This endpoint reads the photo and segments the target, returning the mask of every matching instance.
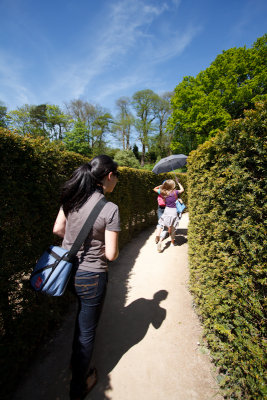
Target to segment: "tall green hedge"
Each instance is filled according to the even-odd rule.
[[[42,139],[23,138],[6,130],[0,130],[0,197],[1,201],[0,212],[0,303],[1,307],[0,322],[1,339],[0,356],[0,379],[3,390],[2,398],[8,398],[20,371],[27,363],[28,356],[32,354],[36,346],[57,322],[70,301],[70,294],[67,294],[65,299],[60,299],[56,302],[52,299],[44,297],[36,298],[29,286],[29,275],[36,260],[47,246],[55,241],[52,232],[53,222],[58,211],[59,199],[59,188],[65,178],[70,175],[73,169],[86,160],[77,154],[65,152],[62,146],[53,144],[46,140]]]
[[[69,291],[61,298],[50,298],[39,295],[37,300],[29,285],[29,275],[38,258],[48,245],[60,242],[52,233],[52,229],[59,207],[60,188],[62,184],[80,164],[89,160],[77,154],[66,151],[63,145],[52,143],[42,138],[36,139],[29,137],[22,137],[7,130],[0,129],[0,197],[1,201],[0,212],[0,295],[1,312],[0,317],[1,344],[0,351],[0,365],[1,369],[0,378],[4,392],[8,397],[8,388],[14,388],[13,384],[21,369],[26,364],[38,345],[60,319],[73,299],[72,295]],[[119,238],[120,248],[139,231],[149,225],[156,224],[156,194],[151,190],[165,179],[172,176],[167,174],[158,176],[152,173],[128,168],[120,168],[121,175],[115,191],[107,197],[119,205],[122,231]],[[179,178],[186,189],[186,174],[179,174]],[[3,393],[0,398],[5,398]]]
[[[266,359],[266,327],[264,323],[264,314],[266,279],[266,230],[264,225],[266,214],[266,105],[258,104],[256,111],[247,111],[244,119],[233,121],[228,128],[190,154],[188,161],[188,180],[190,221],[188,234],[191,277],[190,283],[198,311],[203,321],[205,335],[214,359],[220,370],[221,385],[226,391],[227,398],[236,399],[263,399],[266,395],[265,367]]]

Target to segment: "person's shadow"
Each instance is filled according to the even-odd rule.
[[[160,302],[166,299],[168,295],[167,290],[160,290],[154,294],[153,299],[140,298],[134,301],[127,306],[112,311],[112,306],[110,307],[107,299],[105,308],[101,322],[98,329],[94,353],[95,365],[98,371],[99,379],[98,383],[90,394],[90,399],[95,400],[99,399],[103,400],[108,398],[105,392],[110,386],[108,374],[110,373],[122,357],[129,349],[141,341],[145,336],[151,323],[155,329],[159,329],[166,317],[166,310],[160,306]]]

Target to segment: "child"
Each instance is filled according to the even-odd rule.
[[[157,193],[161,195],[165,200],[165,204],[166,204],[164,212],[157,223],[161,226],[166,226],[171,237],[171,245],[174,246],[176,241],[174,239],[175,235],[175,231],[179,225],[179,219],[177,214],[176,205],[176,201],[180,194],[183,193],[184,189],[177,179],[179,190],[175,190],[175,182],[171,179],[165,181],[162,185],[154,188],[153,190]],[[157,244],[158,253],[162,251],[162,240],[161,235]],[[162,233],[162,228],[159,228],[158,233]]]

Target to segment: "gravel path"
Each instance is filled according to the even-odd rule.
[[[207,351],[201,344],[201,326],[192,306],[192,298],[188,290],[187,230],[188,222],[188,214],[184,214],[176,234],[177,247],[170,247],[170,239],[165,239],[162,253],[157,252],[154,240],[156,230],[152,228],[144,231],[123,248],[118,259],[110,265],[108,294],[98,329],[94,355],[94,364],[97,368],[99,377],[98,383],[88,396],[88,400],[222,400],[215,378],[216,374]],[[30,370],[14,396],[14,400],[68,400],[68,386],[70,377],[69,364],[75,310],[73,307],[59,332],[47,346]]]

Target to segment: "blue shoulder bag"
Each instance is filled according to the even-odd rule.
[[[177,213],[179,214],[183,212],[183,211],[186,207],[184,203],[180,203],[180,201],[178,200],[176,200],[176,205]]]
[[[31,275],[30,280],[31,285],[35,291],[43,293],[52,296],[60,296],[64,293],[71,276],[74,258],[89,234],[98,215],[107,202],[107,200],[103,197],[95,206],[92,210],[87,219],[70,250],[63,249],[62,247],[56,246],[50,246],[42,255],[38,261]]]
[[[180,201],[178,199],[176,192],[174,190],[174,194],[176,199],[175,205],[176,203],[176,209],[178,214],[181,214],[186,207],[184,203],[182,202],[181,204]]]

